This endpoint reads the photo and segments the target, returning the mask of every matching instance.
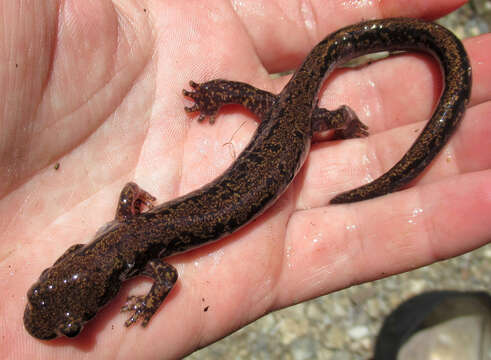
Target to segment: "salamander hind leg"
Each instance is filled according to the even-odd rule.
[[[312,117],[312,128],[313,132],[322,132],[328,130],[334,130],[334,137],[340,139],[364,137],[368,135],[368,127],[360,121],[354,111],[347,106],[344,105],[333,111],[321,108],[315,108]]]
[[[132,312],[131,317],[125,322],[125,326],[129,326],[141,319],[142,319],[141,326],[146,326],[150,319],[158,309],[165,298],[171,290],[178,278],[177,270],[172,265],[165,263],[158,259],[156,259],[148,262],[144,270],[139,274],[153,278],[154,282],[149,292],[143,296],[129,296],[126,303],[121,309],[122,312]]]
[[[243,106],[257,116],[259,120],[264,119],[269,113],[273,105],[277,98],[277,96],[264,90],[258,89],[248,84],[240,82],[217,79],[199,84],[190,80],[190,84],[192,91],[183,90],[183,95],[191,98],[196,103],[192,106],[184,108],[186,112],[201,112],[197,121],[202,121],[208,116],[209,122],[213,124],[218,112],[223,105],[232,104],[238,104]]]
[[[149,209],[153,208],[153,202],[157,199],[144,190],[139,187],[136,183],[130,182],[125,185],[120,194],[118,205],[116,212],[116,220],[120,221],[124,221],[130,217],[140,214],[144,205]]]

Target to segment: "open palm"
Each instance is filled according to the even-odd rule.
[[[180,94],[189,80],[206,81],[217,77],[242,81],[278,94],[287,78],[271,79],[267,74],[295,67],[314,44],[331,31],[364,18],[391,16],[436,17],[461,1],[434,1],[421,13],[393,2],[391,8],[340,9],[335,1],[311,1],[311,8],[300,7],[297,1],[190,1],[19,1],[2,3],[0,117],[0,214],[0,357],[70,358],[157,358],[181,356],[216,340],[273,310],[358,283],[401,272],[474,249],[489,242],[491,205],[490,132],[491,63],[486,55],[491,51],[491,35],[466,41],[474,72],[473,96],[461,127],[444,151],[410,189],[376,199],[349,205],[326,206],[332,196],[379,176],[401,157],[429,117],[441,86],[438,67],[424,55],[403,54],[357,70],[339,71],[331,77],[320,105],[331,109],[345,103],[355,109],[372,134],[370,138],[315,144],[304,168],[285,195],[258,220],[221,242],[169,259],[180,275],[177,285],[145,329],[137,325],[127,329],[122,325],[128,314],[118,314],[127,295],[144,293],[150,282],[138,278],[126,283],[117,298],[90,323],[78,338],[43,342],[30,337],[21,324],[27,289],[71,244],[88,242],[99,227],[113,218],[119,192],[125,183],[133,180],[163,202],[203,185],[223,172],[247,143],[256,125],[249,113],[239,108],[223,109],[214,125],[198,122],[182,110],[191,103]]]

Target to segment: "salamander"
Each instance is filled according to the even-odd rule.
[[[140,321],[145,327],[179,278],[176,269],[162,259],[219,240],[247,224],[260,215],[278,199],[299,172],[309,151],[313,134],[330,129],[340,138],[362,137],[368,135],[367,128],[347,105],[331,111],[317,107],[319,90],[324,80],[337,66],[362,55],[380,51],[423,51],[438,59],[444,79],[444,87],[433,115],[403,158],[382,176],[370,183],[334,197],[330,203],[346,203],[368,199],[395,191],[406,185],[425,168],[446,143],[461,119],[470,96],[471,84],[471,67],[462,43],[449,31],[437,24],[414,19],[395,18],[368,21],[346,27],[328,36],[316,45],[280,93],[276,95],[240,82],[217,79],[199,84],[190,81],[191,91],[183,90],[184,95],[192,99],[194,106],[184,108],[189,112],[200,112],[199,120],[209,118],[212,123],[223,104],[242,104],[259,118],[259,124],[249,143],[225,172],[213,181],[190,193],[157,206],[153,205],[155,198],[134,183],[126,184],[121,193],[114,220],[100,229],[90,243],[73,245],[50,267],[46,269],[28,291],[24,319],[25,328],[34,337],[47,340],[62,336],[73,337],[79,334],[88,321],[117,294],[123,281],[136,276],[146,276],[153,279],[153,285],[146,295],[129,297],[122,310],[130,313],[126,326]]]

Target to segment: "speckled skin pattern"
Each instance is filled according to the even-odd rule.
[[[363,200],[398,190],[419,174],[445,144],[461,118],[470,95],[471,77],[469,62],[461,42],[445,29],[436,24],[410,19],[387,19],[366,22],[346,27],[327,37],[316,46],[279,95],[274,95],[243,83],[223,80],[214,80],[201,84],[191,83],[192,90],[183,92],[196,103],[186,111],[200,111],[200,120],[209,117],[211,122],[222,105],[230,103],[242,104],[259,117],[260,123],[251,141],[230,167],[217,179],[197,190],[153,208],[153,197],[133,183],[127,184],[121,194],[115,220],[100,229],[90,243],[73,245],[49,268],[43,271],[39,279],[28,291],[28,302],[24,315],[25,328],[33,336],[40,339],[50,339],[63,335],[70,337],[76,336],[94,315],[117,294],[123,281],[138,275],[151,277],[155,282],[147,295],[130,297],[122,310],[131,312],[126,326],[141,320],[143,327],[147,324],[177,280],[177,270],[161,260],[166,257],[218,240],[245,225],[262,213],[283,193],[300,169],[309,150],[313,132],[333,129],[338,137],[345,138],[367,136],[367,129],[346,105],[332,112],[317,108],[318,92],[325,77],[338,65],[358,56],[382,50],[412,50],[428,52],[439,60],[445,80],[445,86],[434,114],[407,154],[389,171],[374,182],[337,196],[330,202],[337,203]]]

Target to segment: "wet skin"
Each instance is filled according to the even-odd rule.
[[[192,91],[182,91],[196,103],[185,111],[200,112],[199,120],[209,117],[212,123],[221,106],[232,103],[241,104],[257,115],[260,123],[249,144],[225,172],[212,182],[193,192],[157,206],[153,206],[155,198],[133,183],[126,184],[121,193],[115,219],[100,229],[90,243],[73,245],[49,268],[43,271],[39,279],[27,292],[28,302],[24,315],[24,326],[33,337],[47,340],[62,336],[75,337],[92,317],[117,294],[123,281],[138,275],[150,277],[155,281],[147,295],[130,297],[121,310],[131,312],[126,327],[138,321],[145,326],[172,288],[178,277],[176,269],[161,259],[218,240],[244,226],[265,211],[286,189],[300,169],[309,151],[313,133],[332,129],[340,139],[367,136],[367,128],[347,105],[331,112],[317,107],[318,91],[325,78],[335,67],[361,55],[384,50],[410,50],[428,52],[439,61],[445,81],[445,85],[433,116],[404,157],[386,173],[371,183],[336,196],[330,203],[344,203],[364,200],[396,191],[414,179],[430,162],[446,143],[460,121],[470,96],[471,72],[468,58],[460,41],[446,29],[436,24],[412,19],[387,19],[370,21],[346,27],[327,37],[315,47],[278,96],[243,83],[218,79],[201,84],[191,83]]]

